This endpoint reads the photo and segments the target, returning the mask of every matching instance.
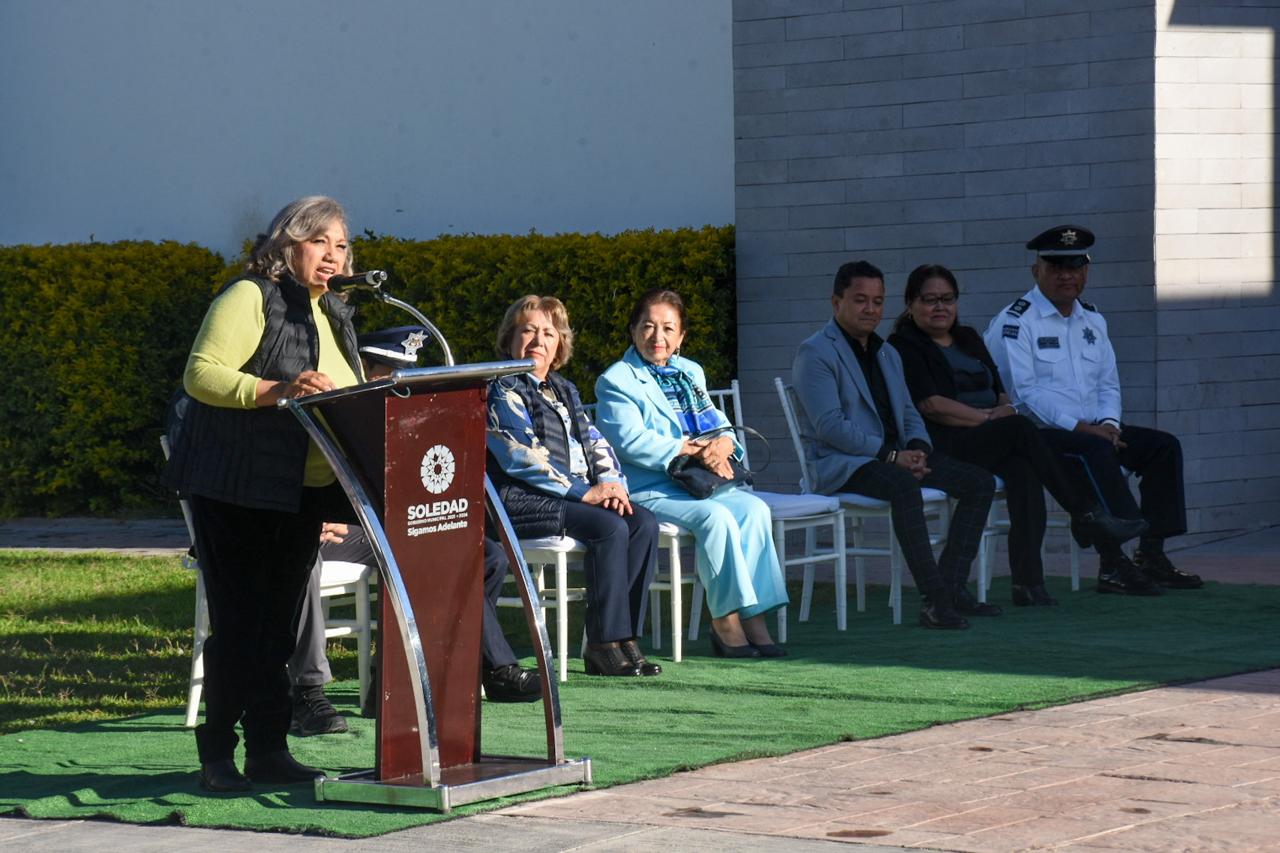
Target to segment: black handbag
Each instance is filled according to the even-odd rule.
[[[668,465],[667,472],[671,479],[697,499],[704,499],[709,497],[719,489],[731,485],[753,485],[753,475],[767,467],[768,461],[755,472],[749,469],[731,456],[728,461],[734,474],[730,479],[719,475],[704,466],[701,461],[690,455],[678,455]],[[706,438],[725,431],[738,430],[748,433],[764,442],[767,450],[768,446],[767,439],[756,430],[743,426],[726,426],[691,437],[695,440]]]

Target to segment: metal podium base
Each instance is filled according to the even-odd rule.
[[[444,769],[441,773],[441,784],[435,787],[401,783],[385,783],[374,780],[374,770],[359,771],[334,778],[318,778],[315,782],[316,801],[349,802],[435,809],[444,812],[461,805],[561,785],[590,784],[592,779],[590,758],[569,760],[555,766],[539,759],[498,756],[483,756],[479,762]]]

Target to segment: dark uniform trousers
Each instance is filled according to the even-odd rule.
[[[639,635],[648,598],[648,590],[657,561],[658,523],[651,511],[633,503],[633,514],[625,516],[599,506],[565,500],[565,534],[586,544],[584,567],[586,593],[586,633],[589,642],[595,644],[625,640]]]
[[[1121,439],[1127,446],[1118,450],[1107,440],[1088,434],[1058,429],[1043,429],[1042,434],[1050,447],[1069,461],[1065,467],[1069,475],[1078,478],[1080,487],[1090,489],[1113,515],[1123,518],[1144,518],[1151,527],[1146,536],[1163,539],[1187,532],[1181,445],[1176,437],[1163,431],[1125,424],[1121,428]],[[1135,502],[1122,467],[1138,474],[1142,508]]]
[[[319,578],[320,564],[317,560],[301,609],[296,651],[287,663],[293,684],[300,686],[322,685],[329,680],[329,668],[327,663],[323,608],[319,595]],[[517,659],[501,629],[495,605],[509,569],[509,562],[500,544],[486,536],[484,543],[484,572],[485,600],[482,624],[481,646],[485,667],[491,669],[515,664]],[[347,561],[376,567],[376,559],[364,531],[353,525],[342,543],[325,543],[320,550],[321,559]]]
[[[935,596],[967,581],[973,559],[976,555],[994,494],[994,479],[988,472],[978,467],[936,452],[928,457],[927,465],[932,471],[919,481],[905,467],[873,460],[860,467],[838,491],[854,492],[890,502],[893,527],[917,589],[926,597]],[[924,512],[921,491],[925,487],[939,489],[957,500],[942,555],[935,562]]]

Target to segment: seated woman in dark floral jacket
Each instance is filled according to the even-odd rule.
[[[497,336],[498,352],[513,359],[532,359],[535,365],[529,373],[505,377],[491,383],[488,399],[488,467],[516,533],[522,538],[565,535],[585,543],[587,645],[583,660],[587,674],[615,676],[658,675],[660,666],[645,659],[637,642],[657,553],[657,521],[651,512],[631,503],[625,479],[611,447],[586,417],[576,386],[555,371],[570,359],[573,337],[564,305],[557,298],[528,295],[514,302],[506,312]]]

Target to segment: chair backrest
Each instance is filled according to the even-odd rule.
[[[188,554],[182,557],[181,562],[184,568],[193,570],[198,569],[198,562],[195,553],[195,543],[194,530],[190,507],[187,499],[179,498],[180,506],[188,532],[191,545]],[[159,440],[165,460],[169,460],[171,449],[167,435],[162,435]]]
[[[714,405],[724,413],[730,422],[736,426],[745,426],[739,383],[737,379],[732,379],[729,388],[709,390],[708,393]],[[746,437],[740,433],[737,437],[743,448],[742,464],[749,469],[750,463],[746,446]]]
[[[784,383],[780,377],[775,377],[774,382],[778,394],[790,437],[799,463],[801,473],[800,488],[801,492],[809,492],[812,479],[809,464],[801,434],[797,414],[799,406],[793,385]]]

